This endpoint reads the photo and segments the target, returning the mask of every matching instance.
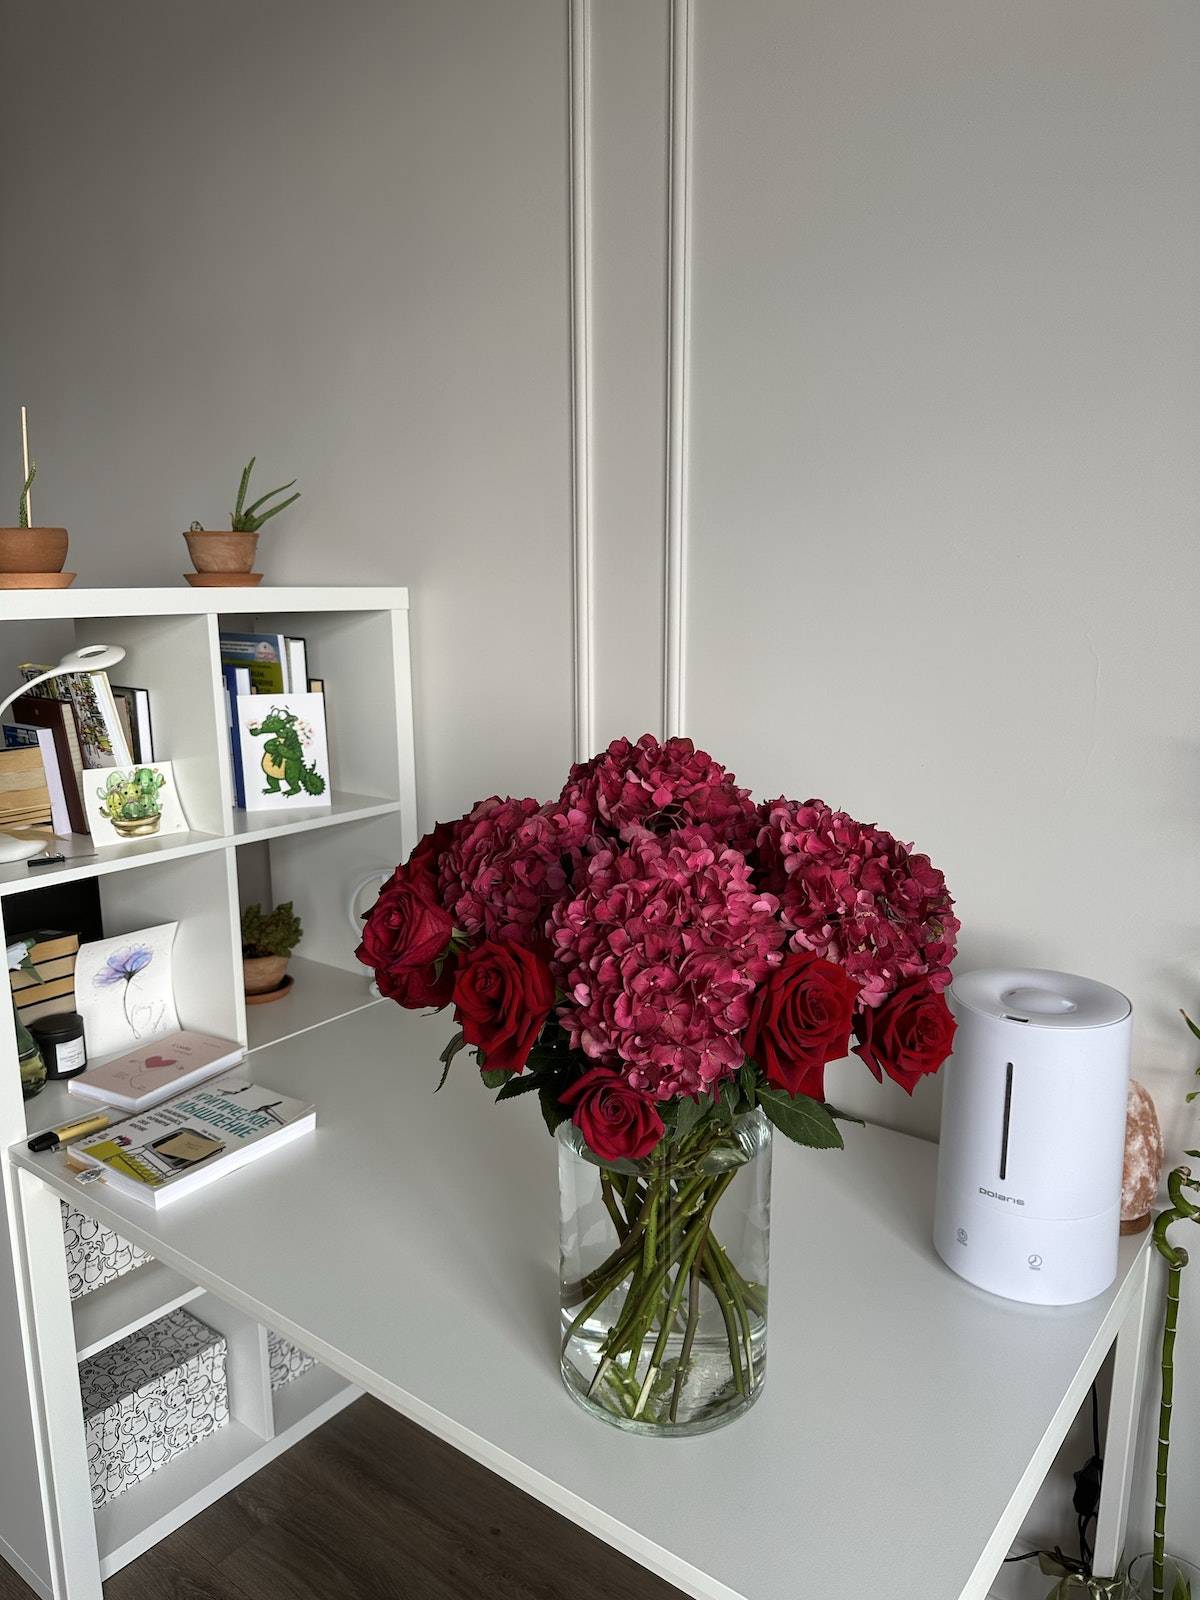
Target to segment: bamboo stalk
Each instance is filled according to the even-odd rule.
[[[22,455],[23,460],[22,483],[26,486],[24,490],[24,511],[26,526],[32,526],[31,493],[29,486],[30,470],[26,407],[22,404],[21,411]]]
[[[1192,1178],[1190,1168],[1180,1166],[1168,1177],[1168,1192],[1172,1205],[1158,1217],[1154,1230],[1154,1244],[1168,1264],[1167,1300],[1161,1354],[1161,1389],[1156,1467],[1156,1491],[1152,1567],[1153,1600],[1165,1600],[1165,1559],[1168,1474],[1174,1385],[1174,1353],[1177,1331],[1182,1271],[1189,1259],[1187,1249],[1171,1244],[1168,1234],[1175,1221],[1200,1219],[1200,1207],[1184,1196],[1183,1189],[1200,1190],[1200,1183]]]

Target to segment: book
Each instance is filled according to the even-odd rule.
[[[70,1093],[137,1113],[145,1110],[242,1060],[243,1047],[229,1040],[184,1029],[89,1068],[67,1082]]]
[[[155,756],[150,709],[150,696],[147,690],[141,688],[112,684],[111,688],[119,706],[123,702],[126,706],[132,735],[131,740],[134,761],[140,763],[154,762]]]
[[[288,672],[288,690],[296,692],[303,692],[307,684],[308,675],[307,666],[307,649],[305,639],[297,637],[286,637]]]
[[[273,634],[227,632],[220,632],[221,665],[243,666],[249,668],[253,692],[261,694],[278,694],[287,692],[290,683],[287,644],[286,636]]]
[[[7,828],[51,823],[52,811],[40,746],[0,750],[0,827]]]
[[[55,835],[64,836],[72,832],[71,823],[66,801],[65,789],[59,765],[53,734],[48,728],[25,730],[36,734],[40,751],[45,779],[50,798],[52,827]]]
[[[11,724],[6,724],[3,728],[4,748],[9,749],[29,748],[39,744],[38,736],[39,729]]]
[[[224,664],[222,670],[225,683],[225,697],[227,721],[231,752],[231,773],[234,805],[245,808],[244,772],[240,742],[237,730],[238,721],[236,708],[237,696],[250,694],[252,690],[249,667]]]
[[[36,686],[34,694],[68,701],[75,712],[82,763],[85,769],[133,765],[133,758],[106,671],[63,673],[50,683]],[[48,670],[44,665],[23,662],[19,669],[25,678],[32,678]],[[57,692],[44,694],[50,688]]]
[[[316,1122],[315,1107],[248,1081],[241,1073],[209,1081],[68,1147],[69,1165],[96,1170],[116,1189],[156,1208],[167,1205],[313,1130]]]
[[[63,788],[71,832],[85,834],[89,832],[83,801],[82,775],[84,768],[73,709],[67,702],[47,697],[34,691],[20,697],[12,706],[12,715],[21,725],[49,729],[53,736],[59,772]]]

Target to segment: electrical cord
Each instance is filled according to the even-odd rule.
[[[1092,1576],[1094,1545],[1089,1539],[1089,1529],[1098,1516],[1103,1467],[1100,1433],[1098,1391],[1094,1382],[1090,1388],[1093,1454],[1082,1468],[1074,1474],[1075,1489],[1073,1497],[1079,1553],[1078,1558],[1067,1556],[1058,1544],[1052,1551],[1034,1550],[1006,1557],[1004,1564],[1023,1562],[1046,1556],[1056,1562],[1066,1571],[1088,1577]]]

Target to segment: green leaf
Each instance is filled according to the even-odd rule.
[[[1193,1036],[1200,1040],[1200,1026],[1188,1016],[1186,1012],[1181,1010],[1181,1014],[1184,1019],[1186,1024]]]
[[[721,1095],[724,1110],[731,1120],[740,1114],[741,1109],[739,1088],[737,1084],[727,1080],[722,1086]]]
[[[759,1083],[757,1069],[748,1058],[742,1065],[738,1076],[743,1094],[751,1110],[756,1105]]]
[[[705,1148],[698,1164],[701,1171],[716,1174],[735,1169],[746,1164],[756,1152],[731,1133]]]
[[[443,1065],[443,1071],[434,1092],[438,1092],[443,1086],[449,1073],[450,1065],[457,1053],[465,1047],[464,1033],[460,1031],[454,1035],[440,1054],[438,1059]]]
[[[500,1088],[496,1098],[497,1103],[531,1092],[538,1090],[542,1087],[542,1079],[535,1075],[507,1073],[503,1075],[506,1080]]]
[[[543,1117],[549,1132],[554,1135],[563,1121],[567,1120],[568,1113],[559,1106],[556,1096],[552,1087],[544,1084],[539,1089],[539,1099]]]
[[[831,1114],[822,1103],[808,1096],[800,1095],[794,1097],[775,1087],[764,1084],[758,1090],[759,1102],[772,1124],[787,1137],[800,1144],[814,1148],[844,1148],[843,1141]]]
[[[497,1069],[492,1071],[482,1066],[481,1071],[482,1082],[489,1088],[498,1089],[505,1085],[513,1075],[507,1071]]]
[[[1171,1600],[1192,1600],[1192,1593],[1190,1581],[1181,1573],[1177,1572],[1171,1593]]]
[[[241,477],[235,511],[232,521],[234,530],[238,530],[238,523],[243,511],[244,501],[251,473],[257,457],[252,457],[244,469]]]
[[[708,1097],[695,1098],[688,1096],[674,1102],[675,1110],[673,1125],[676,1137],[682,1141],[695,1128],[711,1108],[711,1102]]]

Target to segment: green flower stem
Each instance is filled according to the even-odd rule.
[[[661,1323],[660,1329],[634,1412],[634,1418],[640,1415],[662,1363],[670,1333],[681,1303],[685,1286],[691,1278],[692,1268],[698,1254],[708,1235],[712,1208],[719,1197],[719,1193],[701,1214],[701,1218],[691,1231],[687,1247],[678,1264],[675,1279]]]
[[[603,1202],[615,1227],[619,1239],[624,1243],[630,1231],[630,1224],[617,1202],[612,1176],[607,1172],[601,1172],[601,1191]]]
[[[733,1303],[726,1289],[723,1277],[716,1267],[712,1252],[713,1239],[710,1233],[702,1258],[707,1282],[717,1301],[724,1320],[731,1361],[735,1391],[743,1396],[747,1393],[739,1346],[739,1325]]]
[[[687,1321],[673,1386],[669,1410],[669,1421],[673,1423],[677,1421],[678,1408],[690,1362],[693,1345],[699,1321],[699,1309],[702,1268],[701,1258],[697,1256],[691,1268]]]
[[[723,1249],[713,1240],[712,1259],[732,1303],[745,1347],[748,1386],[752,1389],[754,1381],[754,1364],[752,1334],[747,1307],[738,1276],[734,1273]]]
[[[1154,1230],[1154,1244],[1167,1263],[1168,1275],[1166,1310],[1161,1355],[1161,1391],[1156,1470],[1156,1499],[1153,1544],[1152,1576],[1154,1600],[1165,1600],[1165,1552],[1168,1474],[1174,1379],[1174,1349],[1176,1341],[1182,1272],[1189,1259],[1187,1249],[1171,1244],[1168,1234],[1175,1222],[1183,1220],[1200,1221],[1200,1207],[1184,1196],[1183,1189],[1200,1190],[1200,1182],[1192,1178],[1190,1168],[1182,1167],[1174,1170],[1168,1177],[1168,1192],[1172,1206],[1158,1217]]]

